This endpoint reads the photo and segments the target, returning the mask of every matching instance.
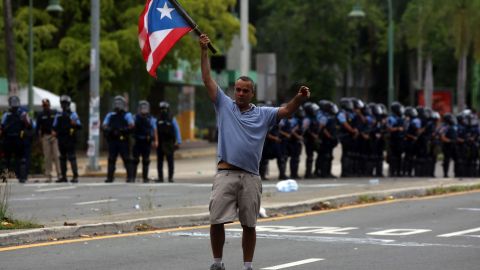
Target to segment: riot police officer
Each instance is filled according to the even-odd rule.
[[[466,117],[470,112],[469,110],[465,110],[457,115],[457,129],[456,154],[456,158],[454,171],[455,173],[455,177],[467,177],[467,159],[468,155],[467,134],[467,129],[468,129],[466,121]]]
[[[387,110],[384,104],[376,104],[374,103],[369,105],[375,120],[372,127],[370,144],[371,148],[371,155],[369,161],[372,165],[370,166],[373,170],[369,174],[379,177],[383,177],[383,166],[384,156],[385,140],[384,136],[386,132],[386,120],[388,116]]]
[[[51,109],[50,100],[48,99],[43,99],[42,104],[43,110],[38,114],[37,119],[37,133],[40,137],[45,163],[44,173],[47,178],[47,182],[51,182],[52,177],[51,173],[52,169],[52,162],[55,167],[57,176],[60,177],[60,166],[59,155],[58,142],[56,137],[52,135],[53,129],[53,122],[58,111]]]
[[[445,125],[443,131],[441,135],[442,146],[442,150],[444,157],[443,163],[443,167],[444,177],[447,178],[448,176],[450,161],[456,162],[456,152],[457,132],[458,128],[457,127],[456,118],[452,114],[448,113],[443,116],[443,120]]]
[[[432,133],[432,125],[430,120],[432,111],[428,108],[424,108],[419,105],[416,109],[418,114],[418,118],[420,122],[420,130],[415,147],[416,151],[416,156],[415,160],[414,167],[415,176],[420,176],[424,177],[428,175],[427,169],[428,151],[429,144],[428,143],[430,137]]]
[[[277,158],[277,164],[279,172],[279,180],[283,180],[287,179],[286,172],[286,166],[288,158],[288,148],[289,142],[292,136],[292,130],[293,128],[290,121],[292,118],[291,116],[289,119],[285,118],[280,120],[278,124],[278,130],[280,142],[279,156]],[[283,104],[280,106],[284,106],[287,104]]]
[[[317,117],[317,111],[319,110],[319,106],[315,103],[310,102],[306,102],[304,105],[305,117],[302,124],[302,128],[304,131],[304,142],[306,154],[306,165],[305,174],[304,178],[314,178],[313,169],[314,153],[316,152],[319,146],[320,142],[320,137],[319,139],[320,132],[319,127],[320,129],[319,123]]]
[[[134,127],[134,120],[132,114],[126,111],[127,102],[125,98],[121,96],[116,96],[113,103],[114,111],[108,113],[105,118],[102,125],[108,144],[108,149],[109,153],[108,158],[108,167],[107,178],[105,182],[110,183],[114,181],[114,175],[116,168],[116,161],[119,154],[125,166],[127,174],[127,183],[133,183],[135,180],[132,175],[132,170],[129,155],[129,136]]]
[[[60,97],[61,108],[62,106],[62,112],[57,113],[53,122],[53,135],[57,137],[60,156],[61,177],[55,182],[67,182],[67,160],[70,161],[73,177],[71,181],[73,183],[78,183],[78,169],[76,157],[76,137],[77,131],[81,129],[82,127],[80,120],[76,112],[72,112],[70,108],[71,98],[65,94]]]
[[[478,118],[474,113],[470,112],[465,116],[467,128],[466,135],[467,154],[466,165],[467,176],[474,177],[478,176],[478,171],[477,171],[479,159],[480,130]]]
[[[404,148],[404,117],[403,119],[404,112],[404,108],[402,104],[398,102],[393,102],[390,107],[391,113],[387,120],[387,130],[389,134],[389,149],[388,156],[389,170],[389,174],[391,177],[396,176],[402,176],[402,168]]]
[[[426,169],[427,167],[427,176],[435,177],[435,169],[437,161],[438,156],[441,151],[441,135],[443,131],[443,126],[441,122],[441,117],[439,113],[435,111],[432,111],[429,123],[426,129],[426,133],[429,137],[428,145],[427,164]]]
[[[322,142],[322,147],[318,150],[319,160],[319,169],[320,177],[325,178],[335,178],[331,171],[332,170],[333,152],[334,148],[337,146],[338,142],[337,136],[336,117],[339,111],[337,106],[331,101],[327,101],[326,103],[322,104],[322,110],[325,114],[326,120],[323,125],[325,125],[320,132],[320,138]]]
[[[404,143],[405,155],[403,165],[403,175],[406,176],[411,177],[413,172],[415,161],[416,163],[417,147],[417,141],[419,136],[421,132],[421,122],[418,117],[418,113],[416,109],[412,107],[405,107],[405,115],[406,117],[405,122],[406,130],[405,134]]]
[[[170,111],[170,106],[168,102],[163,101],[159,103],[160,111],[160,115],[157,122],[158,143],[157,152],[157,164],[158,178],[157,182],[164,182],[163,171],[163,166],[164,158],[166,158],[168,165],[168,181],[173,183],[174,167],[174,151],[178,149],[181,142],[180,131],[177,122],[175,118],[171,116]]]
[[[136,180],[137,168],[140,161],[140,155],[142,158],[142,172],[143,182],[145,183],[149,182],[148,176],[150,160],[150,154],[152,145],[152,141],[155,148],[159,147],[158,146],[157,121],[150,113],[150,105],[148,101],[143,100],[139,102],[138,108],[138,112],[135,116],[135,123],[134,134],[135,144],[133,148],[133,161],[132,178]]]
[[[354,174],[353,168],[354,164],[354,142],[359,133],[358,129],[354,128],[352,124],[354,117],[354,108],[352,100],[349,98],[342,98],[340,101],[340,106],[341,110],[337,115],[337,120],[340,126],[339,133],[339,139],[342,146],[341,165],[341,176],[344,177],[353,176]]]
[[[298,179],[299,177],[298,173],[300,160],[300,156],[302,151],[303,133],[302,127],[302,123],[304,116],[304,111],[301,106],[297,111],[294,116],[289,119],[291,130],[291,134],[290,138],[288,142],[287,149],[288,155],[290,159],[289,163],[290,173],[290,179]]]
[[[5,161],[6,169],[11,172],[15,172],[16,176],[20,183],[25,183],[27,179],[27,168],[24,147],[25,132],[32,127],[28,114],[20,109],[20,99],[16,96],[10,96],[8,100],[9,110],[3,114],[0,127],[0,136],[3,137],[3,147],[5,154]]]

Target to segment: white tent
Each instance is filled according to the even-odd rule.
[[[50,100],[51,108],[61,111],[60,97],[57,95],[44,89],[34,86],[33,89],[33,101],[34,111],[42,111],[42,99],[46,98]],[[22,107],[28,107],[28,87],[20,89],[19,94],[20,101]],[[8,109],[8,96],[7,95],[3,96],[0,96],[0,109],[4,110]],[[72,111],[76,111],[76,104],[72,101],[71,106]]]

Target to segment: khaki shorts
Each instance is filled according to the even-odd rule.
[[[241,225],[255,228],[260,207],[262,190],[262,184],[259,176],[244,171],[236,170],[219,170],[215,176],[211,194],[209,207],[210,213],[210,220],[211,224],[220,224],[233,222],[237,216],[237,211]]]

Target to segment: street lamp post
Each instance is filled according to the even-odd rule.
[[[388,23],[389,21],[388,28],[388,103],[389,107],[392,104],[394,95],[394,53],[393,55],[394,49],[394,34],[393,13],[392,0],[388,0]]]
[[[392,104],[394,97],[394,39],[394,32],[393,15],[393,11],[392,0],[388,0],[388,99],[388,105]],[[359,2],[357,1],[351,12],[349,13],[348,17],[364,17],[365,13],[361,9]]]
[[[28,105],[29,113],[33,115],[33,94],[34,74],[33,67],[34,63],[33,58],[33,0],[29,0],[29,27],[28,32],[29,36],[28,57]],[[59,0],[50,0],[48,5],[46,9],[49,12],[61,12],[64,10],[59,3]]]

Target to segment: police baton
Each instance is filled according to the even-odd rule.
[[[188,14],[180,5],[177,1],[178,0],[169,0],[172,5],[174,6],[177,11],[188,24],[194,31],[199,37],[202,33],[199,28],[198,26]],[[216,54],[217,52],[216,48],[211,43],[208,43],[208,47],[213,54]]]

